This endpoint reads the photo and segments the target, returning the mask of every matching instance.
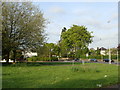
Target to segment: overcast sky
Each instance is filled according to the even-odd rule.
[[[108,48],[109,46],[112,47],[117,47],[118,43],[118,3],[116,2],[96,2],[37,2],[33,4],[40,6],[39,7],[40,9],[44,14],[44,18],[49,19],[47,20],[51,23],[46,26],[45,30],[47,34],[48,40],[47,42],[52,43],[57,43],[60,38],[60,34],[63,27],[66,27],[68,30],[73,24],[80,25],[84,25],[86,26],[88,31],[93,31],[94,38],[93,39],[93,43],[89,45],[90,48],[103,47]]]

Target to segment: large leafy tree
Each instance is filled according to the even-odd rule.
[[[60,48],[57,44],[51,43],[45,43],[42,48],[41,47],[42,53],[41,51],[39,52],[38,50],[38,54],[41,58],[41,56],[47,57],[48,55],[50,59],[52,56],[52,55],[59,56],[60,52]]]
[[[53,53],[54,55],[59,56],[60,56],[60,48],[58,44],[54,44]]]
[[[88,46],[91,42],[92,44],[92,37],[94,37],[90,34],[93,33],[86,30],[88,29],[84,26],[73,25],[70,29],[66,30],[63,32],[62,32],[60,44],[61,47],[64,52],[66,51],[67,54],[71,53],[69,52],[74,52],[75,53],[75,57],[79,56],[77,54],[77,53],[82,54],[84,54],[88,52]]]
[[[43,16],[43,13],[35,6],[32,3],[28,2],[3,2],[2,5],[2,18],[3,16],[2,25],[2,55],[7,61],[8,62],[9,60],[10,52],[13,52],[14,54],[14,61],[15,63],[16,54],[16,50],[19,49],[35,49],[41,46],[43,43],[45,39],[44,29],[46,22],[46,21]]]
[[[52,43],[46,43],[45,46],[47,50],[47,54],[49,57],[50,58],[51,58],[53,54],[54,44]]]

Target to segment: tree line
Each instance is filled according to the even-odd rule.
[[[93,36],[91,34],[93,33],[86,30],[88,29],[84,26],[74,25],[72,26],[68,29],[65,27],[64,26],[61,32],[60,41],[59,39],[58,43],[54,44],[55,43],[46,43],[44,44],[42,50],[44,52],[38,51],[38,53],[39,55],[37,56],[42,57],[50,57],[50,59],[53,55],[53,57],[57,57],[61,58],[59,57],[72,58],[79,58],[83,55],[87,54],[89,50],[88,47],[91,42],[92,44],[92,40]]]
[[[21,56],[21,52],[18,51],[25,51],[29,50],[32,51],[36,51],[38,54],[38,56],[48,57],[52,57],[52,55],[60,56],[62,57],[66,57],[67,55],[71,55],[71,57],[79,57],[78,53],[80,53],[82,54],[87,52],[88,50],[88,46],[92,41],[92,39],[91,32],[88,32],[86,27],[84,26],[73,25],[70,29],[67,30],[65,27],[62,30],[61,36],[59,42],[56,44],[50,43],[46,43],[46,36],[44,32],[44,29],[47,23],[45,22],[47,21],[44,17],[42,12],[40,11],[38,7],[34,6],[32,3],[28,2],[2,2],[2,59],[6,59],[7,62],[9,62],[9,58],[12,57],[12,58],[15,63],[16,58],[20,57]]]
[[[79,58],[85,55],[89,52],[90,52],[93,54],[98,53],[96,54],[100,54],[100,51],[93,51],[88,49],[89,44],[93,42],[92,38],[95,37],[91,34],[94,32],[90,32],[88,31],[86,26],[82,25],[81,26],[77,25],[73,25],[69,28],[63,27],[63,29],[61,31],[60,39],[57,44],[51,43],[47,43],[46,40],[46,35],[44,29],[46,26],[48,22],[44,17],[44,15],[37,6],[34,5],[30,2],[2,2],[2,31],[0,31],[0,32],[2,35],[2,59],[5,59],[7,62],[8,64],[10,57],[15,62],[16,59],[22,56],[22,52],[28,51],[32,51],[37,52],[39,57],[50,57],[48,58],[55,57],[62,57]]]

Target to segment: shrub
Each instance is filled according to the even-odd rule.
[[[51,57],[51,60],[56,61],[58,61],[58,58],[56,57]]]
[[[52,58],[46,57],[40,57],[35,56],[27,58],[28,61],[58,61],[58,58],[56,57],[50,57]]]
[[[37,61],[38,59],[38,57],[35,56],[27,58],[28,61]]]

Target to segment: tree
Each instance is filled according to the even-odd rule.
[[[100,50],[98,46],[96,51],[97,55],[100,55]]]
[[[88,52],[88,46],[91,42],[92,44],[92,37],[94,37],[90,34],[93,33],[86,30],[88,29],[84,26],[73,25],[70,29],[66,30],[63,32],[62,33],[61,38],[60,45],[64,52],[66,51],[67,54],[71,52],[74,52],[75,54],[75,58],[77,54],[79,51],[80,54],[84,54]],[[84,52],[85,51],[87,52]]]
[[[119,43],[117,48],[118,52],[118,59],[120,62],[120,43]]]
[[[60,48],[57,44],[51,43],[45,43],[37,52],[39,57],[47,57],[51,58],[53,55],[58,56],[60,56]]]
[[[54,45],[53,43],[46,43],[45,46],[47,48],[48,52],[49,58],[51,58],[53,53]]]
[[[112,48],[110,49],[111,51],[112,56],[113,55],[117,55],[117,48]]]
[[[53,53],[55,55],[60,57],[60,47],[56,44],[54,44]]]
[[[91,55],[96,55],[96,50],[94,48],[90,48],[89,53]]]
[[[33,3],[27,2],[3,2],[2,5],[2,14],[3,18],[2,23],[2,54],[3,58],[5,58],[9,63],[9,58],[11,50],[14,54],[14,61],[15,63],[16,55],[16,50],[19,49],[27,50],[28,49],[36,49],[40,47],[43,43],[45,39],[44,29],[46,22],[46,21],[43,16],[43,13],[35,6],[31,4]]]

